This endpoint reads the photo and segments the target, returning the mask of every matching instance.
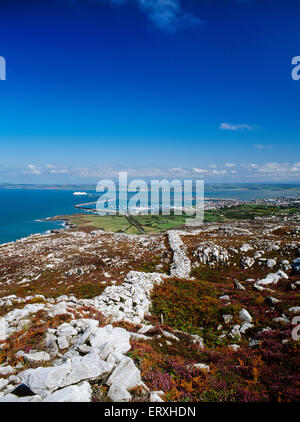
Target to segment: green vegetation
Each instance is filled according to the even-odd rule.
[[[175,227],[184,226],[186,222],[187,217],[184,215],[137,215],[139,216],[134,216],[134,220],[143,228],[146,233],[155,233],[164,232]]]
[[[68,219],[70,223],[80,228],[89,227],[106,231],[110,231],[118,233],[135,234],[140,234],[140,232],[136,226],[128,221],[128,219],[124,216],[110,215],[102,216],[90,214],[76,214],[68,216],[55,217],[56,221],[60,218],[64,219]],[[135,221],[146,233],[152,234],[164,232],[172,228],[177,227],[184,226],[187,218],[185,215],[181,215],[177,216],[173,215],[137,215],[131,216],[131,220]]]
[[[209,210],[205,211],[205,222],[223,222],[233,220],[253,220],[257,217],[263,217],[267,218],[273,216],[282,217],[287,215],[292,216],[300,215],[300,208],[291,206],[287,207],[283,207],[268,205],[245,204],[231,207],[214,210]],[[53,218],[53,220],[66,219],[72,224],[80,228],[84,228],[88,227],[117,233],[136,234],[140,234],[140,230],[125,217],[127,216],[109,215],[101,216],[93,214],[76,214],[68,216],[58,216]],[[130,218],[146,233],[151,234],[162,233],[175,227],[179,228],[184,226],[187,218],[193,218],[185,215],[131,215]]]
[[[220,222],[230,220],[252,220],[256,217],[269,217],[275,215],[279,217],[285,215],[291,215],[300,214],[300,209],[296,207],[280,207],[276,206],[252,205],[241,205],[228,208],[224,208],[217,210],[209,210],[205,212],[205,222]]]
[[[129,222],[125,216],[119,216],[111,215],[101,216],[89,214],[76,214],[68,217],[71,223],[79,227],[92,227],[97,229],[101,229],[105,231],[120,232],[130,234],[139,234],[139,230],[133,225]]]

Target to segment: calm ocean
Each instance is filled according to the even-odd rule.
[[[21,189],[0,189],[0,243],[10,242],[35,233],[42,233],[52,229],[61,227],[61,222],[40,222],[35,220],[45,219],[50,216],[71,214],[81,211],[75,209],[74,205],[80,203],[96,201],[99,196],[95,191],[90,192],[88,196],[73,196],[73,190],[53,190]],[[292,192],[262,190],[258,191],[240,190],[236,190],[232,191],[228,190],[224,191],[219,190],[214,192],[206,192],[205,198],[235,198],[243,200],[277,197],[297,195],[296,191]]]

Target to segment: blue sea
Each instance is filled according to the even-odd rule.
[[[88,195],[82,196],[73,196],[74,190],[5,189],[0,189],[0,244],[16,240],[34,233],[44,233],[49,230],[62,227],[62,222],[42,221],[38,221],[50,217],[60,215],[66,215],[82,212],[74,207],[76,204],[96,201],[100,195],[93,191],[91,192],[87,191]],[[287,196],[300,196],[300,191],[285,191],[255,190],[251,191],[247,190],[223,190],[206,192],[205,198],[225,198],[245,200],[268,198],[273,198]]]
[[[77,203],[88,202],[87,196],[73,196],[74,191],[64,190],[11,189],[0,189],[0,243],[10,242],[35,233],[42,233],[49,230],[62,227],[62,222],[51,222],[37,221],[51,216],[71,214],[78,212],[73,206]]]

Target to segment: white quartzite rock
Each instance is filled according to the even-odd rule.
[[[41,351],[41,352],[30,353],[26,354],[23,355],[24,359],[29,363],[41,363],[49,361],[51,358],[49,354],[49,353]]]
[[[100,349],[100,357],[105,360],[110,353],[114,352],[125,353],[129,351],[131,347],[129,342],[130,338],[130,333],[125,330],[125,329],[117,327],[114,328],[111,324],[106,326],[98,329],[94,335],[90,339],[91,347]]]
[[[106,383],[110,386],[114,384],[126,389],[129,389],[139,385],[141,385],[141,378],[140,371],[136,367],[132,359],[128,357],[125,357],[114,370],[108,379]]]
[[[173,261],[171,267],[170,275],[175,277],[182,278],[189,278],[191,271],[191,262],[187,256],[184,244],[180,237],[178,232],[175,230],[168,231],[168,236],[169,244],[173,252]]]
[[[61,365],[46,368],[40,367],[36,369],[30,369],[20,373],[19,376],[24,384],[26,385],[35,393],[45,397],[48,393],[69,385],[76,384],[81,381],[89,379],[93,380],[98,378],[111,371],[113,367],[112,365],[103,361],[95,352],[81,357],[75,357],[67,361]]]
[[[250,323],[252,322],[252,318],[248,311],[247,310],[243,308],[239,313],[239,317],[242,321]]]
[[[5,319],[4,318],[0,318],[0,341],[6,340],[7,336],[7,323]]]
[[[129,402],[131,399],[131,394],[124,388],[115,383],[109,389],[108,393],[108,397],[114,402]]]
[[[85,381],[79,384],[66,387],[62,389],[58,390],[51,394],[46,397],[43,401],[46,402],[90,402],[91,398],[92,390],[90,384]]]

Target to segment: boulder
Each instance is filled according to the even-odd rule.
[[[261,341],[256,339],[251,339],[248,344],[248,347],[255,347],[261,344]]]
[[[240,248],[240,251],[243,252],[247,252],[254,249],[253,248],[251,245],[247,244],[243,244]]]
[[[7,323],[5,319],[4,318],[0,318],[0,341],[3,341],[7,339]]]
[[[113,365],[102,360],[97,353],[91,353],[82,357],[76,356],[60,365],[46,368],[40,367],[39,368],[26,370],[20,373],[19,376],[24,384],[28,386],[33,392],[42,396],[42,397],[46,397],[48,393],[69,385],[76,384],[84,380],[95,380],[107,374],[113,369]]]
[[[62,335],[64,336],[60,336],[57,341],[58,343],[59,350],[60,349],[67,349],[69,346],[69,342],[66,337],[66,336]]]
[[[243,323],[240,329],[240,332],[241,334],[245,334],[247,330],[254,327],[254,324],[248,323],[250,322],[246,322],[244,323]]]
[[[42,402],[90,402],[91,400],[92,390],[90,384],[85,381],[79,384],[66,387],[62,389],[58,390],[51,394],[46,397]]]
[[[241,290],[245,291],[247,289],[237,280],[234,281],[235,290]]]
[[[150,393],[150,397],[149,398],[150,402],[164,402],[164,401],[160,396],[164,394],[164,392],[162,391],[154,391]]]
[[[108,398],[109,398],[114,402],[129,402],[131,399],[131,395],[126,389],[122,387],[117,384],[113,384],[109,389],[108,394]]]
[[[266,298],[265,299],[265,303],[270,306],[275,306],[278,302],[279,304],[280,300],[275,298],[271,296],[270,296]]]
[[[235,344],[231,344],[227,346],[229,347],[228,348],[232,349],[233,351],[237,351],[240,347],[240,345]]]
[[[9,381],[5,379],[0,379],[0,391],[4,390],[5,388],[9,383]]]
[[[0,366],[0,375],[4,376],[13,374],[15,371],[15,370],[12,366],[8,365],[6,366]]]
[[[201,363],[197,363],[199,364],[194,364],[193,367],[194,368],[202,370],[205,372],[210,372],[210,368],[209,365],[208,365]]]
[[[41,402],[42,400],[42,398],[41,397],[37,395],[25,397],[17,397],[16,395],[12,394],[2,395],[2,397],[0,392],[0,402],[7,403],[12,402],[16,402],[20,403],[25,402],[25,403],[30,402]]]
[[[242,257],[241,261],[241,265],[243,269],[247,269],[252,267],[255,263],[255,259],[251,257],[245,256],[246,257]]]
[[[223,317],[225,324],[229,324],[233,318],[233,315],[229,314],[224,314]]]
[[[276,264],[276,260],[274,259],[267,259],[266,264],[267,267],[272,269]]]
[[[126,389],[132,388],[141,384],[141,377],[140,372],[136,366],[131,358],[125,357],[114,370],[108,379],[106,383],[110,386],[114,384]]]
[[[108,325],[100,328],[95,332],[95,334],[91,336],[90,341],[92,347],[99,349],[99,353],[101,358],[105,360],[110,353],[114,352],[125,353],[129,351],[131,347],[129,342],[130,338],[130,333],[125,330],[125,329],[117,327],[113,327],[112,325]]]
[[[224,296],[220,296],[219,299],[219,300],[223,301],[227,302],[225,301],[230,301],[230,299],[229,295],[222,295]]]
[[[68,313],[66,307],[66,303],[63,301],[60,302],[52,307],[48,312],[54,316],[63,315]]]
[[[243,308],[239,313],[239,317],[242,321],[250,323],[252,322],[252,318],[248,311],[247,310]]]
[[[42,351],[41,352],[37,352],[25,354],[23,354],[24,359],[29,363],[32,364],[39,363],[43,363],[49,361],[50,361],[51,357],[50,357],[49,353]]]
[[[288,312],[296,313],[300,313],[300,306],[296,306],[292,307],[288,309],[290,311]]]
[[[236,324],[238,325],[234,325],[234,326],[231,330],[230,335],[233,339],[237,339],[239,341],[241,338],[241,334],[239,328],[240,330],[240,325]]]

